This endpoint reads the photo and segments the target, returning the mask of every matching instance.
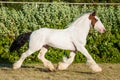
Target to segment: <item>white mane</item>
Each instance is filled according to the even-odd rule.
[[[72,26],[77,24],[78,22],[82,22],[84,19],[85,18],[89,16],[87,15],[93,12],[88,12],[86,13],[85,13],[79,16],[71,23],[66,27],[72,27]]]

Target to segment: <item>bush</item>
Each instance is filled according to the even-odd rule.
[[[18,35],[23,33],[26,32],[33,31],[40,28],[46,27],[59,29],[63,29],[73,21],[77,18],[76,17],[82,14],[87,11],[92,10],[96,10],[97,12],[97,14],[100,18],[107,30],[107,32],[106,33],[102,35],[92,29],[91,29],[87,39],[88,42],[86,46],[89,52],[97,62],[109,62],[113,63],[113,62],[117,63],[120,62],[120,17],[120,6],[96,6],[76,5],[60,4],[53,3],[53,4],[36,5],[34,4],[30,5],[30,4],[24,5],[19,9],[18,10],[13,8],[5,7],[4,6],[0,7],[0,52],[0,62],[6,61],[9,62],[13,62],[19,59],[20,55],[26,50],[27,50],[28,43],[23,47],[19,50],[16,51],[12,53],[9,53],[9,48],[12,42]],[[45,57],[53,62],[57,62],[61,60],[63,55],[69,56],[69,51],[65,51],[63,50],[50,48]],[[26,59],[25,63],[34,62],[38,62],[37,56],[38,52],[36,52],[36,53]],[[84,62],[85,60],[84,56],[78,52],[75,59],[75,62]]]

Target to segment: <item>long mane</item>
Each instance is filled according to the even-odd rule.
[[[74,21],[67,25],[67,29],[69,27],[71,27],[77,22],[83,20],[84,16],[89,14],[93,12],[94,11],[89,11],[77,17]]]

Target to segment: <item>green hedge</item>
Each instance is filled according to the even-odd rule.
[[[13,62],[19,59],[20,55],[26,50],[27,50],[28,43],[23,47],[19,50],[16,51],[12,53],[9,52],[9,48],[12,42],[18,35],[23,33],[26,32],[33,31],[40,28],[46,27],[59,29],[63,29],[73,21],[77,18],[75,17],[77,17],[85,12],[92,10],[96,10],[97,12],[97,14],[103,23],[107,30],[106,33],[102,34],[101,34],[97,32],[93,29],[91,29],[89,34],[87,40],[88,41],[86,47],[89,52],[97,62],[109,62],[114,63],[112,62],[119,63],[120,61],[120,6],[96,6],[76,5],[60,4],[52,3],[54,4],[34,5],[36,4],[29,5],[24,4],[20,9],[11,8],[2,6],[0,8],[0,62]],[[50,48],[45,57],[53,62],[57,62],[62,60],[62,56],[64,55],[67,56],[69,55],[69,51],[65,51],[63,50]],[[39,60],[37,58],[38,51],[36,53],[26,59],[25,63],[34,62],[39,62]],[[78,52],[77,53],[74,61],[77,62],[83,62],[86,60],[84,56]]]
[[[92,2],[97,3],[103,2],[104,4],[105,2],[110,3],[119,3],[120,1],[118,0],[19,0],[22,2],[28,1],[28,2],[32,1],[33,2],[37,2],[41,1],[42,2],[55,2],[53,1],[61,2],[59,1],[66,2],[75,2],[75,3],[77,2],[80,3],[78,2],[83,3],[92,3],[90,2],[94,3]],[[20,1],[18,0],[3,0],[6,1]]]

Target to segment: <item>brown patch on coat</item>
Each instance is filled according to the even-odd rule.
[[[98,20],[95,18],[96,13],[94,11],[91,15],[90,13],[89,19],[91,20],[91,24],[93,27]]]

